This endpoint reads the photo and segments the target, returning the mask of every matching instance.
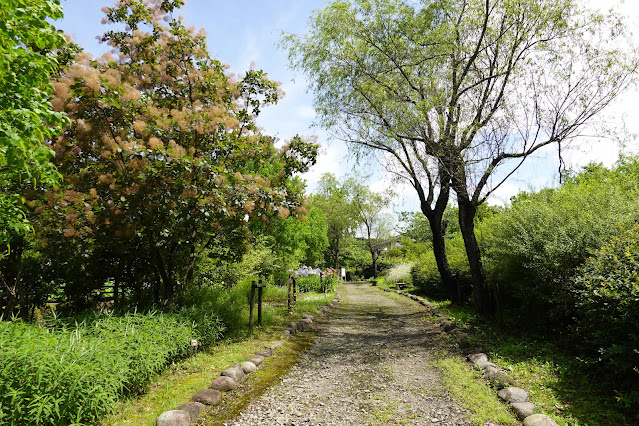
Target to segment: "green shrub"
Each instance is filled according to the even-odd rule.
[[[633,161],[625,160],[612,171],[599,166],[590,166],[558,189],[546,189],[533,194],[523,193],[514,198],[512,205],[503,212],[484,221],[478,227],[478,235],[485,257],[485,265],[489,281],[500,289],[501,296],[510,310],[527,319],[529,323],[544,325],[548,331],[562,329],[574,310],[574,301],[570,284],[578,267],[595,251],[608,241],[620,228],[627,229],[632,225],[639,206],[635,185],[628,185],[628,179],[639,180],[639,173]]]
[[[445,287],[443,286],[434,256],[432,252],[427,252],[421,256],[417,262],[412,267],[410,273],[412,283],[416,287],[426,296],[440,299],[441,298],[447,298],[447,293]]]
[[[209,341],[219,338],[223,329],[219,321],[209,315],[202,316],[194,310],[183,310],[176,314],[128,314],[123,316],[107,315],[90,315],[74,326],[55,329],[21,322],[0,321],[0,423],[44,425],[57,424],[94,424],[111,411],[121,395],[140,393],[145,390],[153,377],[164,369],[167,364],[190,353],[190,338]]]
[[[190,309],[200,312],[204,315],[210,315],[219,318],[224,329],[226,335],[234,335],[241,331],[245,325],[246,312],[248,311],[248,296],[250,289],[250,279],[245,279],[233,286],[211,285],[194,286],[183,292],[176,304],[184,309]]]
[[[325,290],[328,292],[333,292],[339,283],[339,278],[337,274],[326,275],[322,277],[322,281],[321,283],[319,275],[311,274],[305,277],[299,277],[296,279],[296,283],[300,292],[314,292],[321,293]]]
[[[592,358],[599,359],[608,364],[619,378],[626,379],[634,378],[635,384],[639,384],[637,378],[639,374],[639,224],[630,230],[614,238],[584,263],[574,281],[578,312],[578,324],[580,335],[585,343],[592,351]],[[639,389],[635,389],[632,402],[639,407]]]
[[[441,299],[449,297],[448,291],[444,286],[441,279],[434,255],[431,248],[428,252],[422,254],[411,270],[412,284],[421,290],[427,296]],[[446,251],[449,264],[451,271],[458,278],[463,298],[470,293],[471,286],[470,273],[465,248],[461,234],[457,233],[450,238],[446,238]]]
[[[405,282],[412,283],[411,271],[413,266],[412,262],[407,263],[401,263],[394,265],[386,271],[385,278],[387,282],[391,284],[395,284],[398,282]]]

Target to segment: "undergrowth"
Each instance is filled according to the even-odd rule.
[[[470,307],[460,307],[447,302],[430,301],[438,310],[450,318],[459,326],[466,328],[472,336],[469,344],[486,352],[490,360],[506,370],[507,375],[513,378],[519,386],[528,391],[531,402],[535,404],[538,410],[548,415],[560,425],[615,425],[636,424],[637,420],[632,412],[621,404],[616,394],[612,390],[617,384],[611,383],[605,371],[598,371],[583,363],[578,354],[560,342],[495,324],[484,322],[478,319]]]

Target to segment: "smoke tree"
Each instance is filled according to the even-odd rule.
[[[119,289],[127,289],[141,298],[150,291],[155,300],[171,300],[175,293],[192,281],[195,262],[200,251],[216,244],[228,245],[236,255],[243,253],[249,222],[273,217],[304,216],[303,183],[293,176],[315,163],[316,145],[296,137],[277,150],[274,139],[259,132],[254,120],[264,106],[276,103],[282,93],[263,71],[249,70],[240,78],[228,72],[226,66],[208,55],[205,32],[184,25],[174,13],[184,3],[180,0],[123,0],[105,9],[104,24],[116,24],[116,29],[105,32],[101,39],[113,50],[97,59],[81,52],[55,81],[54,107],[70,116],[71,126],[53,143],[57,165],[64,178],[59,190],[34,195],[32,204],[42,223],[41,237],[47,241],[55,276],[65,281],[67,294],[91,296],[91,282],[100,287],[105,280],[114,280],[116,301]]]

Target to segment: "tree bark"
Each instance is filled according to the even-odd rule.
[[[445,247],[445,227],[443,223],[443,216],[449,199],[450,185],[449,181],[446,177],[442,176],[442,184],[434,208],[428,201],[421,187],[417,186],[417,191],[420,198],[422,212],[429,222],[432,235],[432,244],[433,252],[442,282],[447,291],[449,298],[453,303],[458,304],[462,303],[459,290],[459,283],[457,278],[452,272],[447,257]]]
[[[458,281],[456,277],[452,272],[446,254],[444,235],[445,231],[440,218],[438,220],[435,216],[432,220],[429,217],[429,222],[431,229],[433,241],[432,245],[433,249],[433,252],[442,282],[448,293],[450,300],[456,304],[461,304],[461,301],[458,296]]]
[[[465,247],[471,273],[471,279],[473,290],[475,309],[478,314],[486,318],[495,319],[496,307],[492,292],[487,283],[485,272],[481,258],[481,254],[474,230],[474,221],[478,207],[471,201],[458,197],[459,219],[459,224]]]

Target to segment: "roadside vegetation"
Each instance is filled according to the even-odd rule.
[[[187,26],[177,16],[183,0],[122,0],[104,9],[106,30],[99,38],[115,51],[95,58],[56,32],[54,22],[63,15],[59,0],[13,0],[0,13],[0,423],[60,424],[97,423],[160,384],[163,370],[197,372],[218,348],[231,358],[293,317],[328,301],[344,269],[346,280],[376,279],[378,285],[403,286],[428,297],[469,333],[474,344],[511,370],[512,377],[530,390],[534,402],[561,424],[633,424],[639,419],[639,156],[622,156],[612,168],[594,163],[574,172],[562,169],[559,187],[519,193],[505,206],[487,205],[495,169],[508,159],[525,159],[547,145],[570,141],[608,104],[636,79],[637,53],[612,48],[623,43],[600,42],[600,33],[625,38],[627,28],[613,16],[590,15],[571,0],[499,2],[432,2],[420,9],[400,0],[333,2],[312,17],[309,37],[283,36],[293,65],[308,74],[321,123],[339,132],[358,149],[358,155],[391,153],[399,162],[393,172],[416,188],[421,211],[400,214],[401,229],[393,228],[392,191],[374,192],[358,173],[341,178],[325,173],[311,195],[300,175],[317,162],[318,146],[313,138],[294,137],[280,145],[255,124],[260,112],[279,101],[281,91],[262,69],[233,74],[218,60],[210,57],[204,33]],[[247,338],[248,295],[253,281],[265,282],[264,329]],[[295,277],[299,303],[288,312],[288,285]],[[593,83],[566,85],[566,74]],[[442,365],[454,377],[460,375],[460,364]],[[194,359],[191,338],[199,340],[199,352]],[[511,138],[515,134],[539,136],[536,140]],[[543,68],[554,63],[549,73],[525,72]],[[464,81],[445,81],[442,75],[458,76]],[[154,414],[164,403],[149,402]],[[579,67],[562,57],[584,60]],[[497,52],[512,52],[511,61]],[[474,183],[467,176],[485,176]]]

